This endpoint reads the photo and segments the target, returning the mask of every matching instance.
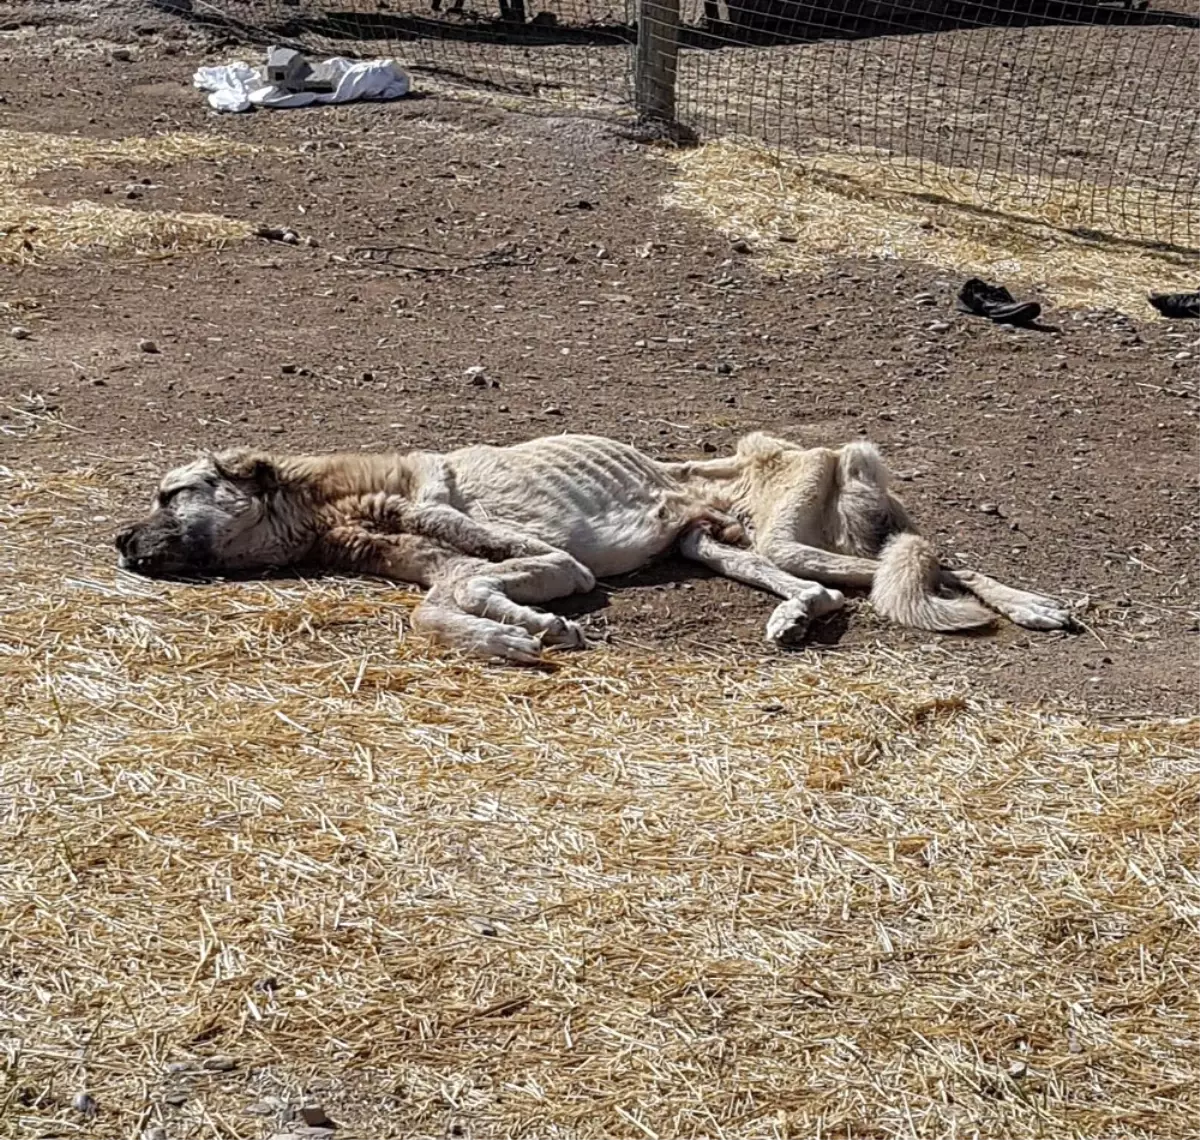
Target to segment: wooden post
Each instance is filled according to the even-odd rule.
[[[671,123],[675,122],[675,92],[679,43],[680,0],[639,0],[635,74],[635,103],[639,119]]]

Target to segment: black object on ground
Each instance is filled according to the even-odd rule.
[[[997,323],[1018,324],[1027,324],[1037,319],[1041,312],[1041,305],[1036,302],[1016,302],[1006,287],[993,285],[973,277],[965,283],[959,294],[959,309],[964,312],[985,317]]]
[[[1200,291],[1189,293],[1161,294],[1150,294],[1149,299],[1150,304],[1161,314],[1165,317],[1176,319],[1200,319]]]

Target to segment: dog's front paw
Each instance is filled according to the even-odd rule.
[[[515,664],[530,665],[539,665],[544,663],[542,641],[525,630],[515,626],[505,626],[497,624],[496,628],[488,632],[487,636],[471,646],[472,651],[481,656],[501,659]]]
[[[588,647],[588,643],[582,627],[577,623],[561,617],[553,617],[539,637],[545,647],[573,650],[578,649],[584,649]]]

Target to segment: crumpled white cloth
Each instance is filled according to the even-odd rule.
[[[405,96],[410,89],[410,78],[394,60],[382,59],[360,61],[337,57],[325,61],[337,77],[335,89],[329,92],[291,92],[275,87],[266,80],[264,72],[242,61],[223,66],[198,68],[193,78],[193,86],[208,93],[208,104],[217,111],[240,112],[256,107],[293,108],[315,104],[342,103],[364,100],[389,100]]]

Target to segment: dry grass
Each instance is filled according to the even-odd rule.
[[[737,660],[645,650],[575,655],[550,676],[442,657],[401,633],[407,595],[367,583],[150,584],[114,571],[106,542],[130,471],[109,467],[60,475],[4,472],[0,495],[2,782],[0,786],[0,1129],[12,1135],[251,1137],[271,1130],[267,1115],[313,1099],[361,1135],[420,1137],[1060,1137],[1184,1139],[1200,1117],[1198,722],[1098,724],[1045,710],[1005,708],[880,651]],[[99,1107],[92,1119],[71,1104],[85,1090]]]
[[[213,247],[250,237],[256,227],[246,222],[209,214],[137,210],[82,201],[63,205],[49,203],[29,183],[40,175],[59,169],[95,166],[150,165],[165,166],[190,161],[243,157],[255,153],[255,147],[215,137],[175,134],[113,141],[51,134],[0,130],[0,264],[30,264],[57,255],[89,250],[118,255],[157,255]]]
[[[669,203],[699,211],[723,232],[757,241],[766,268],[800,273],[832,258],[901,259],[925,263],[957,274],[976,274],[1018,286],[1039,286],[1049,298],[1061,305],[1114,308],[1151,320],[1158,316],[1145,300],[1151,291],[1183,291],[1195,288],[1197,259],[1113,241],[1080,237],[1069,231],[1085,223],[1121,233],[1121,203],[1114,199],[1106,208],[1104,191],[1078,183],[1032,187],[1028,178],[1006,187],[997,175],[921,165],[867,152],[833,153],[803,158],[787,157],[753,144],[724,139],[672,158],[679,170]],[[1139,209],[1156,216],[1148,189],[1139,190]],[[1164,197],[1160,216],[1169,217],[1173,204]],[[1200,231],[1200,216],[1191,225]]]

